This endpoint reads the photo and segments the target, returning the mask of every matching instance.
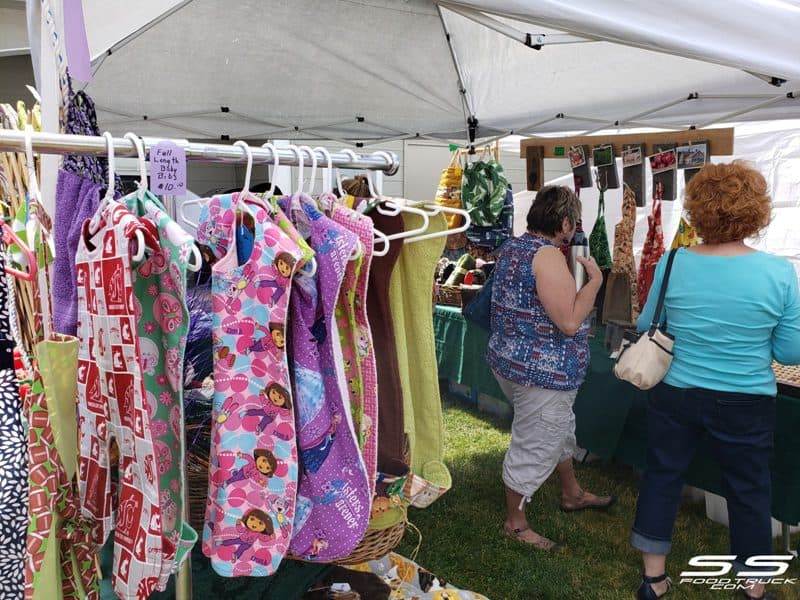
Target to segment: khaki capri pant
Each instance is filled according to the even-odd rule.
[[[514,413],[511,430],[511,441],[503,463],[503,481],[507,487],[523,496],[528,501],[561,462],[572,457],[576,449],[574,403],[578,390],[561,391],[521,385],[494,374],[502,390],[513,406]]]

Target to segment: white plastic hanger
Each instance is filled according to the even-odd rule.
[[[269,143],[265,143],[260,147],[269,149],[272,153],[274,160],[272,173],[270,177],[268,171],[268,178],[270,181],[270,188],[265,197],[269,202],[273,198],[276,185],[275,180],[279,166],[279,153],[275,145]]]
[[[315,186],[315,181],[318,161],[317,160],[316,154],[312,148],[306,145],[302,145],[298,147],[300,151],[308,153],[311,164],[311,172],[309,177],[309,181],[307,194],[310,196],[313,194],[313,190]]]
[[[322,179],[322,193],[332,193],[333,173],[333,167],[331,154],[326,148],[319,146],[312,149],[315,152],[319,151],[326,159],[327,163],[327,168]],[[313,184],[311,190],[313,193]]]
[[[131,132],[127,132],[123,136],[132,142],[136,149],[140,176],[137,188],[137,194],[139,199],[143,198],[144,193],[147,189],[147,177],[144,147],[139,137],[135,134]],[[111,196],[106,195],[104,199],[107,203],[113,199],[114,160],[113,155],[113,140],[112,138],[106,137],[107,146],[112,146],[111,154],[108,161],[109,169],[109,183],[108,187],[112,190]],[[131,257],[133,261],[138,262],[144,258],[145,250],[145,243],[143,233],[138,228],[135,232],[137,240],[137,251],[135,255]]]
[[[421,216],[423,220],[422,226],[416,229],[408,230],[392,234],[386,236],[387,240],[402,239],[408,239],[423,233],[428,229],[429,223],[429,213],[415,207],[411,206],[400,200],[383,196],[382,184],[377,186],[377,178],[373,186],[373,181],[368,172],[366,176],[371,195],[382,202],[374,208],[381,214],[393,216],[399,214],[399,212],[407,212]],[[391,161],[391,157],[385,152],[379,150],[379,154]]]

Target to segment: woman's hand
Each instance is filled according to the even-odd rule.
[[[590,257],[577,257],[576,259],[585,269],[588,280],[602,283],[602,272],[593,257],[589,256]]]

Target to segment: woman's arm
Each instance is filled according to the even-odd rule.
[[[584,267],[589,280],[580,291],[576,293],[576,283],[568,268],[564,255],[555,247],[547,246],[540,249],[536,254],[532,265],[535,278],[537,293],[546,313],[562,333],[568,336],[574,336],[593,309],[596,296],[602,284],[602,273],[593,258],[577,258]]]
[[[787,276],[788,280],[783,314],[773,332],[772,340],[773,357],[781,364],[800,364],[800,296],[796,274],[794,268],[789,263]]]

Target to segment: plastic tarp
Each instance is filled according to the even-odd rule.
[[[794,32],[800,22],[798,3],[779,0],[694,1],[678,0],[667,5],[611,1],[535,2],[491,0],[436,4],[428,0],[287,0],[223,2],[212,0],[164,1],[83,0],[95,76],[87,88],[99,105],[101,126],[117,133],[132,129],[143,135],[203,138],[291,137],[372,141],[420,136],[465,141],[469,115],[479,119],[478,138],[504,134],[596,129],[606,123],[682,127],[712,122],[756,104],[766,106],[735,119],[767,120],[800,117],[800,102],[784,95],[800,87],[800,42]],[[602,41],[531,48],[453,11],[472,8],[520,31],[535,34],[571,33]],[[745,71],[789,80],[781,89]],[[674,100],[675,106],[631,119]],[[696,92],[700,99],[680,101]]]

